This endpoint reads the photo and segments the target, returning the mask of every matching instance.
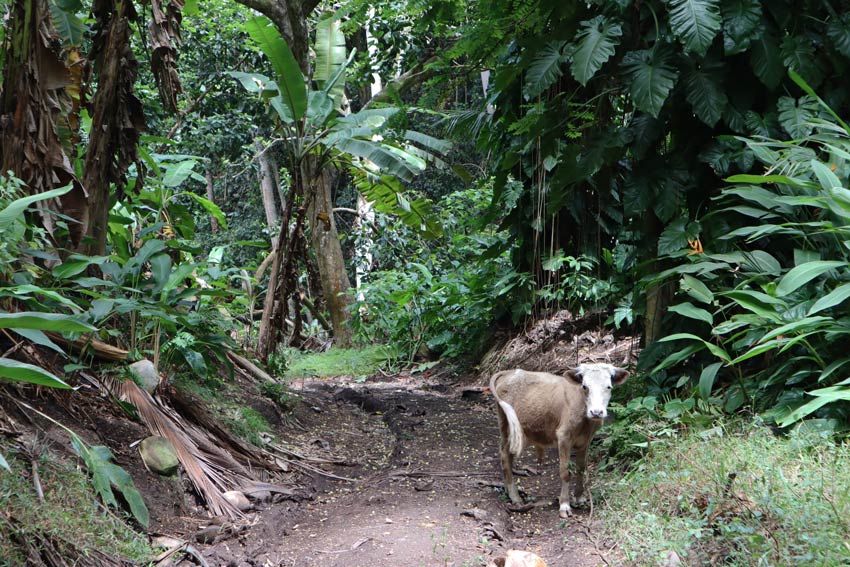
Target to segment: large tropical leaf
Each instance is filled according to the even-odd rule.
[[[777,101],[777,106],[779,121],[785,131],[793,138],[797,139],[806,136],[811,132],[813,127],[812,122],[816,116],[819,106],[818,101],[807,95],[796,100],[790,97],[782,97]]]
[[[266,93],[271,94],[279,92],[276,82],[264,75],[259,73],[250,73],[235,71],[229,71],[226,74],[238,80],[247,91],[253,93]]]
[[[314,48],[316,55],[316,59],[313,77],[318,83],[319,88],[325,89],[328,84],[338,73],[346,61],[346,51],[345,36],[341,29],[340,19],[330,18],[319,22],[316,27],[316,36]],[[345,80],[337,80],[328,91],[336,106],[341,103],[345,87]]]
[[[821,82],[823,78],[823,73],[818,58],[815,54],[815,49],[812,39],[804,35],[788,35],[782,40],[780,51],[784,67],[794,71],[804,78],[807,83],[816,88]]]
[[[410,181],[423,170],[422,169],[401,158],[382,144],[369,140],[345,138],[334,141],[333,146],[341,152],[365,159],[376,165],[381,171],[398,177],[406,181]]]
[[[837,50],[845,57],[850,58],[850,12],[846,11],[838,17],[831,18],[827,26],[826,32],[828,37]]]
[[[841,261],[810,261],[796,266],[783,276],[779,281],[776,288],[776,296],[783,297],[792,293],[810,281],[820,276],[830,270],[840,267],[846,267],[848,263]]]
[[[722,0],[721,5],[724,51],[726,55],[730,55],[747,51],[753,39],[757,37],[760,31],[762,12],[760,0]]]
[[[39,385],[64,389],[71,389],[71,386],[53,374],[39,367],[14,360],[6,358],[0,358],[0,378],[16,381],[21,381]]]
[[[15,312],[13,313],[0,313],[0,329],[31,329],[44,330],[58,332],[90,332],[98,329],[72,316],[62,314],[35,312]]]
[[[451,142],[443,139],[435,138],[421,132],[410,130],[406,130],[404,134],[405,139],[418,144],[424,147],[444,154],[451,150],[452,146]]]
[[[299,120],[304,116],[307,106],[307,90],[304,76],[291,50],[273,24],[268,18],[260,16],[245,21],[244,28],[268,58],[277,76],[277,82],[283,102],[287,106],[295,120]]]
[[[825,310],[845,302],[850,296],[850,283],[847,283],[840,286],[832,290],[832,291],[815,302],[806,314],[810,316],[821,311]]]
[[[550,87],[563,73],[562,66],[566,59],[563,51],[566,45],[565,41],[553,41],[546,44],[540,51],[536,53],[530,64],[526,73],[526,91],[529,96],[535,97]]]
[[[355,184],[363,196],[380,212],[398,216],[404,223],[428,238],[436,238],[442,234],[442,228],[437,218],[432,214],[430,202],[424,199],[410,200],[406,199],[403,194],[403,188],[397,179],[391,176],[378,176],[372,175],[360,169],[352,169]]]
[[[661,48],[650,50],[631,51],[624,56],[621,64],[625,80],[634,103],[637,108],[657,118],[670,91],[675,85],[678,73],[672,63],[672,57],[668,50]]]
[[[589,20],[581,22],[579,30],[575,38],[575,49],[572,54],[571,74],[581,85],[586,85],[589,81],[609,58],[613,55],[622,35],[622,27],[617,23],[601,15]]]
[[[778,85],[785,73],[785,69],[776,39],[769,32],[764,32],[759,38],[753,41],[750,50],[750,62],[754,72],[761,82],[770,88],[774,88]]]
[[[701,56],[705,54],[721,27],[721,21],[719,5],[719,0],[668,0],[670,24],[673,31],[683,44],[686,51],[692,51]]]
[[[50,0],[49,7],[52,22],[62,41],[63,46],[78,46],[82,43],[83,31],[83,27],[82,20],[76,14],[76,9],[68,9],[56,2]]]
[[[696,115],[709,126],[714,127],[721,117],[728,100],[716,69],[707,66],[692,70],[684,77],[687,101],[691,104]]]
[[[0,231],[4,230],[19,220],[21,216],[31,204],[48,199],[62,196],[72,190],[73,186],[70,184],[64,187],[17,199],[8,204],[4,209],[0,210]]]

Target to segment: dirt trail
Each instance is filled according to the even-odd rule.
[[[352,462],[352,466],[322,466],[325,471],[357,480],[350,483],[313,475],[312,500],[263,505],[246,520],[250,527],[236,536],[199,548],[211,566],[386,567],[480,567],[509,549],[531,550],[545,559],[550,567],[586,567],[605,564],[597,549],[607,546],[590,538],[592,517],[582,510],[569,522],[560,521],[552,499],[558,495],[557,455],[551,454],[539,473],[520,478],[520,488],[547,504],[524,513],[508,513],[502,498],[497,446],[498,432],[491,398],[485,393],[398,378],[385,383],[359,385],[334,382],[314,383],[303,388],[304,402],[294,425],[280,435],[295,447],[313,447],[314,453]],[[537,465],[530,449],[518,466]]]

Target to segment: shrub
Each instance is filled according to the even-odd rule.
[[[850,411],[850,380],[845,377],[850,358],[844,344],[850,331],[850,249],[850,189],[846,188],[850,170],[850,129],[797,76],[793,77],[815,105],[821,104],[821,117],[809,117],[804,124],[797,124],[807,136],[791,142],[760,139],[743,140],[766,169],[765,175],[734,175],[719,199],[725,207],[698,221],[682,220],[669,226],[660,240],[684,243],[701,239],[706,251],[686,249],[682,243],[670,255],[679,265],[658,275],[658,279],[678,279],[678,303],[668,308],[684,332],[671,334],[644,351],[641,364],[654,375],[669,376],[669,383],[682,384],[680,376],[706,400],[720,393],[725,410],[732,412],[748,405],[784,427],[808,416],[837,419],[832,424],[845,423]],[[793,116],[779,120],[800,120]]]

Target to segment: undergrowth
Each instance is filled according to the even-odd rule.
[[[20,544],[22,540],[37,542],[44,537],[65,542],[64,548],[69,548],[82,555],[87,555],[96,549],[115,557],[124,558],[144,564],[154,555],[145,536],[133,530],[122,513],[116,514],[106,509],[98,502],[85,471],[75,465],[49,457],[46,451],[36,458],[38,473],[45,500],[40,503],[37,496],[29,458],[23,458],[13,450],[3,447],[11,471],[0,470],[0,563],[0,567],[10,567],[28,564]],[[69,562],[73,562],[73,557],[65,557]]]
[[[742,427],[721,427],[671,438],[655,445],[626,475],[610,473],[601,480],[606,501],[603,514],[608,533],[613,535],[633,565],[668,565],[674,551],[685,565],[784,566],[810,565],[829,566],[849,565],[850,557],[850,447],[845,443],[836,443],[818,433],[799,429],[787,437],[779,437],[761,425]]]

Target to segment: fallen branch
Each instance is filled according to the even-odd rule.
[[[228,358],[241,368],[245,370],[255,377],[267,382],[277,382],[274,378],[251,361],[229,350],[227,353]]]
[[[46,333],[50,339],[81,352],[89,352],[98,358],[110,361],[124,361],[130,356],[128,351],[101,341],[90,336],[81,336],[74,340],[70,340],[58,333],[46,331]]]

